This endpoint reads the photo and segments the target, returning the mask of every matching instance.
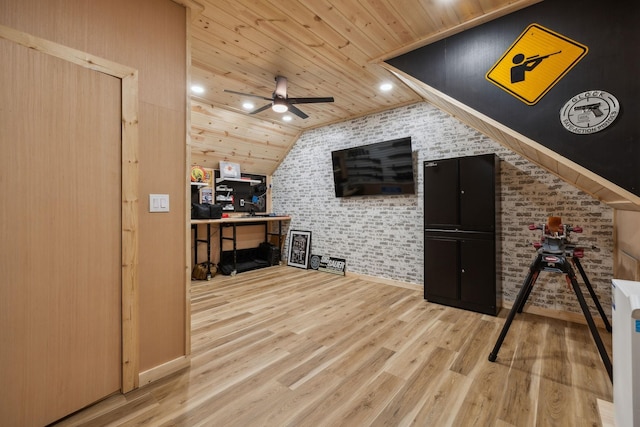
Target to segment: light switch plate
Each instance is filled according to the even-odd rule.
[[[149,194],[149,212],[169,212],[169,194]]]

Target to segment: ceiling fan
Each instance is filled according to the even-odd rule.
[[[265,110],[271,107],[275,112],[282,113],[289,111],[301,118],[305,120],[309,116],[293,105],[294,104],[317,103],[334,102],[334,97],[317,97],[295,98],[289,98],[287,95],[287,78],[282,76],[275,76],[276,86],[271,98],[228,90],[223,90],[226,92],[244,96],[252,97],[270,101],[272,102],[249,113],[250,114],[256,114]]]

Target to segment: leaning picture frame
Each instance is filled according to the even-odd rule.
[[[309,262],[309,256],[311,245],[311,231],[291,230],[289,236],[287,265],[307,269]]]

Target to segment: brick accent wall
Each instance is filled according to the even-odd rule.
[[[611,308],[610,282],[613,272],[613,210],[442,111],[427,103],[419,103],[305,132],[272,176],[272,198],[274,212],[291,214],[290,229],[312,231],[311,253],[346,258],[347,271],[422,285],[424,280],[423,245],[423,213],[422,164],[426,160],[490,153],[495,153],[501,158],[500,219],[502,238],[500,248],[503,301],[513,302],[535,255],[532,243],[540,235],[528,230],[529,223],[544,223],[549,215],[561,216],[565,224],[583,226],[584,234],[572,234],[572,240],[589,248],[594,245],[599,251],[586,250],[582,265],[606,313],[610,316]],[[330,151],[344,148],[404,137],[412,136],[416,187],[416,195],[335,198]],[[528,302],[533,305],[548,309],[580,313],[579,304],[561,274],[541,273]],[[583,287],[589,305],[593,307],[587,292]]]

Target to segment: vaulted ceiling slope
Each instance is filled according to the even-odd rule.
[[[191,83],[204,86],[204,93],[192,96],[191,135],[192,164],[216,168],[221,159],[238,163],[244,172],[271,175],[303,131],[405,105],[426,100],[461,118],[465,116],[457,107],[415,82],[407,83],[407,79],[384,66],[382,61],[539,2],[539,0],[212,0],[173,0],[191,8],[190,42],[191,46]],[[230,93],[225,90],[270,97],[275,89],[275,76],[288,77],[288,97],[334,97],[336,102],[298,105],[309,117],[305,120],[295,116],[288,122],[269,108],[255,115],[248,114],[242,107],[243,101],[251,100],[257,109],[270,101]],[[621,207],[632,208],[640,203],[601,182],[595,177],[584,180],[589,171],[571,172],[561,168],[550,168],[529,148],[518,151],[519,143],[506,145],[593,195]],[[466,123],[494,138],[497,133],[480,117],[475,116]],[[390,92],[380,92],[379,85],[386,82],[394,84]]]
[[[396,55],[538,2],[540,0],[468,0],[462,1],[366,0],[175,0],[191,7],[190,41],[191,45],[191,82],[205,87],[205,93],[192,96],[192,163],[215,167],[221,159],[240,163],[242,170],[263,174],[272,174],[302,131],[420,101],[421,97],[378,64],[381,58]],[[293,97],[335,97],[334,103],[298,105],[310,117],[303,120],[293,115],[290,122],[282,122],[282,115],[269,109],[251,116],[241,107],[244,100],[252,100],[257,108],[269,102],[228,93],[224,89],[261,96],[271,97],[278,74],[288,78],[288,96]],[[390,92],[380,92],[379,85],[389,81],[395,86]]]

